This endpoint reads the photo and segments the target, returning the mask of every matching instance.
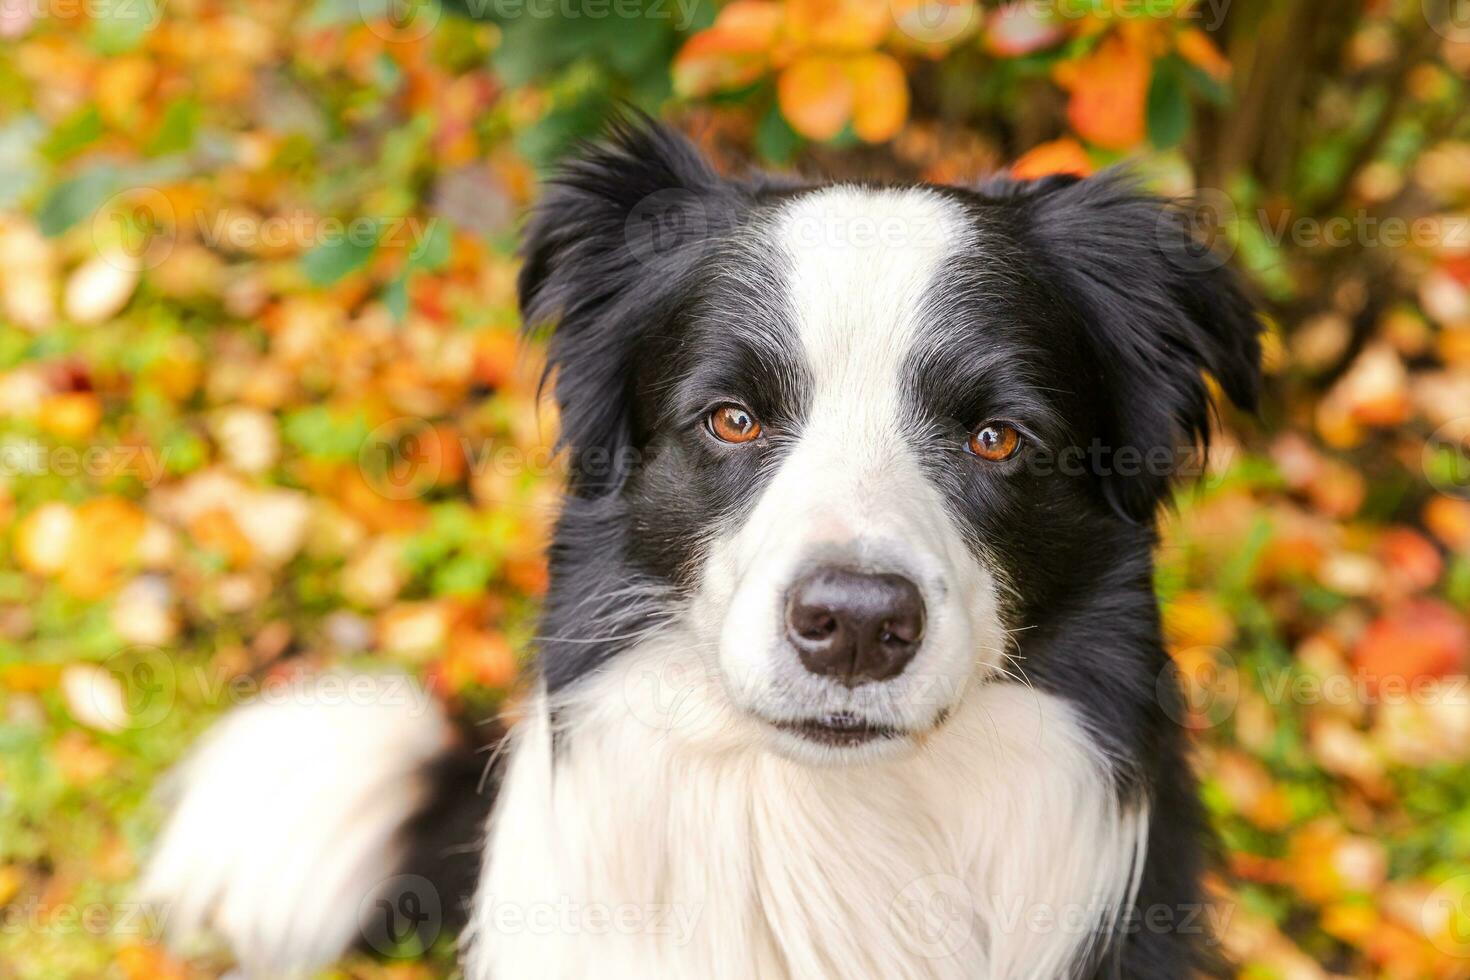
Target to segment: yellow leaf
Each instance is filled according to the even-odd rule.
[[[872,53],[856,58],[850,67],[855,96],[853,116],[854,128],[859,137],[870,143],[884,142],[898,133],[906,120],[909,107],[909,94],[906,79],[901,66],[892,56],[884,53]]]
[[[875,48],[894,26],[888,0],[788,0],[786,5],[788,21],[794,42],[801,46],[827,50],[860,51]]]
[[[21,567],[35,575],[55,575],[64,567],[75,535],[77,522],[75,513],[67,504],[52,501],[39,507],[26,516],[17,529],[15,548],[16,558]]]
[[[840,132],[852,114],[854,95],[853,81],[842,58],[820,55],[806,55],[796,60],[781,73],[778,82],[778,99],[781,111],[796,131],[811,139],[821,141],[833,138]]]

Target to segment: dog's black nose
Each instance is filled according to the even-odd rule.
[[[849,687],[890,678],[900,673],[916,654],[925,626],[925,608],[919,590],[909,579],[893,574],[867,574],[834,567],[821,567],[799,580],[789,592],[786,614],[788,636],[808,671],[830,677]]]

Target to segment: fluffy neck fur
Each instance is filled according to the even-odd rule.
[[[1135,893],[1146,841],[1147,805],[1121,803],[1110,766],[1065,700],[1017,684],[992,682],[971,691],[953,718],[916,753],[855,766],[825,768],[796,764],[765,749],[761,735],[723,708],[720,688],[686,638],[672,631],[627,651],[594,678],[549,702],[541,695],[514,732],[470,928],[467,976],[732,977],[1055,978],[1075,974],[1095,952]]]

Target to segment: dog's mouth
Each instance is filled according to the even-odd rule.
[[[834,747],[851,747],[878,741],[900,738],[908,733],[891,726],[875,723],[848,713],[836,713],[808,719],[776,722],[774,726],[781,730],[817,744]]]

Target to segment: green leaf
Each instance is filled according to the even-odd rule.
[[[93,214],[119,187],[119,175],[112,166],[98,166],[85,171],[55,186],[38,207],[36,218],[41,232],[48,237],[55,237]]]
[[[89,39],[90,46],[99,53],[105,55],[121,54],[137,48],[147,34],[157,27],[162,16],[164,0],[127,0],[123,2],[98,4]]]
[[[418,270],[433,271],[444,267],[450,258],[452,243],[452,233],[446,220],[439,218],[429,219],[428,225],[422,238],[417,243],[409,256],[408,263],[409,270]]]
[[[771,164],[779,166],[789,165],[801,147],[802,139],[790,126],[780,112],[778,106],[773,103],[759,123],[755,137],[755,146],[762,159]]]
[[[1149,138],[1154,147],[1161,150],[1171,149],[1180,143],[1188,130],[1190,119],[1190,109],[1177,59],[1172,55],[1156,61],[1147,97],[1146,119]]]
[[[1192,63],[1177,60],[1181,73],[1195,91],[1211,103],[1219,107],[1226,107],[1232,102],[1232,93],[1230,88]]]
[[[330,286],[366,265],[379,247],[376,237],[369,241],[360,235],[347,234],[321,243],[301,258],[301,266],[310,284],[320,287]]]
[[[397,278],[385,288],[382,294],[382,301],[395,321],[401,324],[406,318],[409,301],[407,289],[408,276],[406,272]]]
[[[486,588],[494,571],[495,565],[487,556],[476,554],[457,554],[433,572],[432,590],[436,596],[472,596],[482,594]]]
[[[41,151],[44,157],[54,164],[67,159],[99,138],[104,132],[104,125],[99,112],[94,105],[88,105],[59,123],[42,144]]]
[[[146,149],[150,155],[157,156],[184,152],[192,148],[200,117],[200,105],[191,99],[181,99],[173,102],[166,108],[155,132]]]
[[[312,406],[286,414],[283,419],[282,431],[286,441],[309,456],[326,459],[355,460],[370,431],[365,419],[357,413],[334,412],[324,406]]]
[[[603,99],[594,98],[556,109],[533,125],[523,130],[516,138],[516,147],[524,157],[540,169],[546,169],[554,163],[578,140],[596,134],[605,123],[607,106]]]

